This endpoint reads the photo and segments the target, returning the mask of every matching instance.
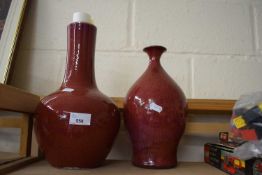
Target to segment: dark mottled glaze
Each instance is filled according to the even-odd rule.
[[[149,56],[150,60],[148,68],[130,89],[125,100],[124,108],[125,118],[125,124],[129,132],[131,138],[133,149],[133,157],[132,161],[134,165],[147,168],[170,168],[177,165],[177,148],[180,139],[184,131],[185,126],[186,108],[186,100],[184,94],[177,84],[175,83],[162,67],[160,63],[160,58],[162,54],[166,49],[161,46],[153,46],[143,49]]]
[[[118,110],[112,101],[98,90],[96,85],[94,71],[94,58],[96,31],[96,26],[85,23],[71,23],[68,27],[68,48],[67,65],[63,82],[59,90],[42,99],[36,111],[35,131],[40,148],[44,153],[46,158],[52,166],[59,167],[92,168],[101,165],[110,151],[114,140],[119,129],[120,119]],[[91,114],[91,125],[75,125],[69,124],[70,112]]]

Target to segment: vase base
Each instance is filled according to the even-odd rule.
[[[176,164],[162,165],[158,165],[154,164],[152,165],[151,163],[151,165],[145,162],[146,163],[138,163],[132,162],[133,165],[137,167],[148,169],[169,169],[174,168],[178,165],[175,163]]]

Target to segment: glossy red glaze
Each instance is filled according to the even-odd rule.
[[[185,118],[186,100],[182,91],[179,87],[165,71],[160,64],[160,59],[161,55],[166,49],[161,46],[152,46],[144,49],[144,50],[149,56],[150,60],[148,68],[130,89],[125,100],[124,108],[125,116],[125,124],[129,132],[131,138],[133,149],[133,164],[137,166],[148,168],[170,168],[176,166],[177,162],[177,148],[180,139],[184,131],[185,125]]]
[[[67,65],[63,82],[59,90],[42,99],[36,110],[35,132],[41,149],[44,153],[47,160],[55,167],[66,167],[89,168],[97,167],[103,163],[111,148],[116,135],[119,129],[120,122],[119,111],[112,101],[98,90],[96,84],[94,72],[94,55],[95,47],[96,27],[90,24],[84,23],[71,23],[68,27],[68,48]],[[81,120],[77,125],[69,124],[69,120],[73,113],[80,113],[91,114],[91,124],[81,125]]]

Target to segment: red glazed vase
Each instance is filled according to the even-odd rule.
[[[76,22],[68,25],[68,43],[67,64],[64,79],[60,89],[53,93],[42,99],[36,110],[35,131],[40,148],[44,153],[46,158],[50,164],[56,167],[94,168],[102,164],[109,152],[119,129],[120,121],[119,111],[110,98],[101,93],[97,88],[94,71],[94,58],[96,31],[96,27],[92,24]]]
[[[144,49],[144,50],[149,56],[150,60],[148,68],[146,70],[130,89],[125,100],[124,109],[124,117],[126,126],[130,135],[133,149],[133,156],[132,161],[134,165],[146,168],[169,168],[177,166],[177,148],[181,137],[185,129],[186,103],[185,95],[179,87],[166,72],[160,64],[160,58],[162,54],[167,49],[161,46],[151,46]]]

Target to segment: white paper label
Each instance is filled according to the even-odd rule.
[[[65,88],[61,91],[66,92],[71,92],[75,90],[71,88],[70,88]]]
[[[70,113],[70,115],[69,124],[74,125],[90,125],[91,123],[91,114],[85,113]]]
[[[149,105],[149,109],[152,110],[153,110],[159,113],[162,111],[162,107],[153,102],[152,101]]]

